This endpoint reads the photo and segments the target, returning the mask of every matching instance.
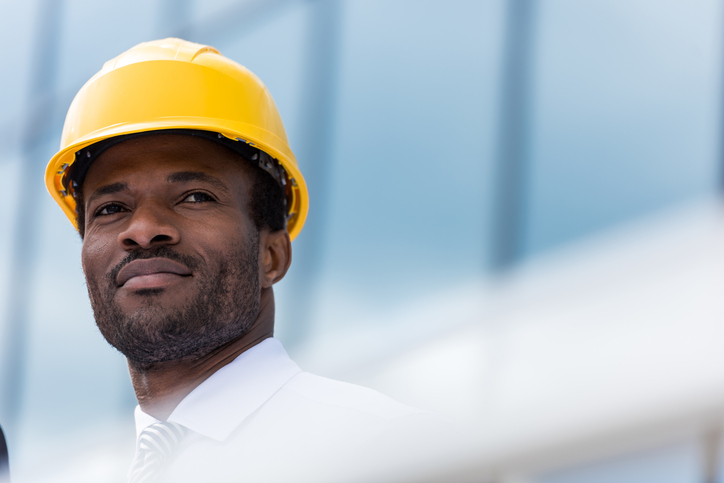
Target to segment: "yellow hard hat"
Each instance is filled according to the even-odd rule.
[[[77,229],[73,186],[69,186],[69,170],[81,150],[90,145],[109,138],[137,133],[172,129],[210,131],[231,140],[241,141],[262,151],[278,161],[282,168],[282,184],[286,192],[288,213],[287,228],[293,240],[301,230],[308,212],[308,192],[294,155],[289,147],[284,126],[273,99],[261,81],[246,68],[223,56],[215,48],[173,38],[138,44],[109,62],[81,88],[69,108],[61,138],[60,149],[50,161],[46,170],[46,185],[50,193]]]

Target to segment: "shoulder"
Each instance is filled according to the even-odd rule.
[[[300,398],[325,407],[329,409],[334,408],[341,410],[363,414],[373,418],[378,418],[386,420],[429,414],[427,411],[403,404],[372,389],[345,382],[335,380],[305,372],[301,372],[289,381],[284,389]]]
[[[309,441],[334,441],[338,444],[343,441],[352,444],[374,440],[386,434],[408,434],[429,428],[431,422],[438,419],[430,412],[403,404],[372,389],[304,372],[300,372],[292,378],[267,401],[246,423],[247,430],[264,428],[264,434],[269,434],[268,427],[273,426],[286,435],[299,434]]]
[[[294,398],[295,408],[301,408],[300,412],[293,411],[296,420],[311,425],[305,433],[305,446],[312,448],[315,437],[320,437],[319,447],[325,447],[323,454],[328,455],[323,472],[317,464],[312,472],[315,481],[339,482],[344,481],[396,481],[424,466],[423,462],[435,462],[445,447],[452,445],[456,436],[449,422],[432,412],[403,404],[372,389],[311,374],[302,371],[285,385],[286,397]]]

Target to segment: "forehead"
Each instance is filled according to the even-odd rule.
[[[161,175],[175,171],[198,171],[210,174],[229,182],[246,178],[248,168],[245,161],[237,154],[221,145],[209,140],[192,136],[171,134],[145,136],[128,140],[115,145],[104,151],[91,165],[83,182],[83,187],[85,191],[119,178],[137,178],[152,182],[155,173]]]

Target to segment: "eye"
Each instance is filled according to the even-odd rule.
[[[199,203],[213,201],[217,201],[212,196],[204,192],[194,192],[189,194],[184,198],[182,202],[187,203]]]
[[[94,216],[106,216],[111,215],[122,212],[127,211],[125,207],[119,204],[115,203],[110,203],[100,207],[94,214]]]

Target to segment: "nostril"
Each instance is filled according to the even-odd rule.
[[[133,247],[139,246],[139,244],[134,240],[130,238],[125,238],[123,241],[123,245]]]
[[[172,237],[168,235],[162,234],[160,234],[155,236],[151,239],[151,243],[158,242],[162,243],[164,242],[168,242],[172,241]]]

